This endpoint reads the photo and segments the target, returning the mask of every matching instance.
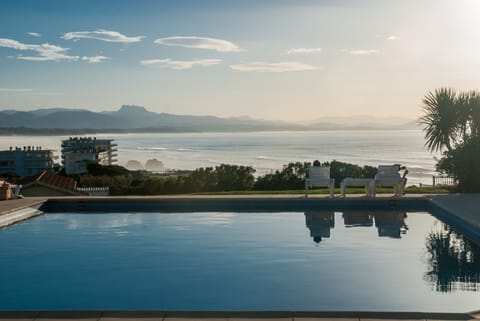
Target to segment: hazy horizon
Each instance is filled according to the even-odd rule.
[[[455,87],[463,90],[476,89],[480,79],[479,44],[480,30],[477,26],[477,18],[480,14],[480,2],[473,0],[445,1],[405,1],[399,2],[374,0],[268,1],[244,1],[240,2],[216,1],[110,1],[79,3],[51,0],[47,1],[16,1],[0,3],[0,109],[31,110],[41,108],[80,108],[99,112],[117,110],[123,103],[144,106],[150,111],[186,115],[212,115],[222,117],[248,116],[256,119],[302,121],[328,117],[349,117],[355,115],[417,119],[421,114],[421,101],[426,92],[442,86]]]

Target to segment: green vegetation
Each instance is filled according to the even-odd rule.
[[[464,192],[480,192],[480,179],[478,179],[480,171],[480,91],[457,92],[452,88],[441,88],[427,94],[423,100],[425,114],[421,119],[424,128],[427,147],[432,151],[443,151],[443,156],[437,164],[437,171],[454,177],[459,180],[458,190]]]
[[[278,190],[303,189],[305,185],[305,180],[311,163],[307,162],[302,163],[296,162],[284,166],[282,170],[278,170],[273,173],[258,177],[253,190]],[[357,165],[341,162],[335,160],[331,162],[324,162],[321,166],[330,166],[330,176],[335,179],[335,186],[339,187],[342,180],[347,177],[358,178],[371,178],[375,176],[376,172],[376,168],[369,166],[361,167]]]
[[[144,171],[134,171],[130,172],[115,166],[88,168],[92,171],[88,174],[76,176],[79,186],[109,186],[111,195],[156,195],[193,193],[198,194],[280,194],[303,194],[305,181],[310,163],[297,163],[286,164],[282,169],[269,174],[254,178],[254,169],[248,166],[228,165],[224,164],[214,167],[201,168],[188,172],[178,172],[171,175],[151,174]],[[359,166],[336,161],[323,163],[331,166],[331,175],[336,179],[337,189],[336,193],[339,194],[338,185],[344,177],[353,177],[357,178],[374,177],[376,169],[370,166]],[[408,187],[406,193],[444,193],[448,191],[442,188]],[[364,188],[351,188],[346,191],[352,194],[365,194]],[[315,189],[310,193],[317,194],[328,193],[327,189]],[[378,189],[378,193],[391,193],[392,189]]]
[[[252,167],[222,164],[213,168],[213,167],[200,168],[188,173],[183,172],[168,176],[153,174],[149,174],[143,171],[129,172],[125,174],[115,169],[113,172],[111,167],[107,173],[98,170],[81,176],[77,177],[79,186],[109,186],[112,195],[155,195],[206,192],[226,192],[238,190],[252,190],[255,180],[253,175],[255,171]]]

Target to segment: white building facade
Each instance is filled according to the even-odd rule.
[[[101,165],[112,165],[116,163],[117,150],[116,145],[111,139],[97,139],[94,137],[71,137],[67,140],[62,140],[62,163],[67,175],[88,173],[87,167],[89,163],[93,163]]]

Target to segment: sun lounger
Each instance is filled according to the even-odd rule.
[[[329,187],[330,197],[334,197],[334,188],[335,180],[332,178],[330,178],[330,167],[324,166],[312,166],[309,170],[309,177],[305,181],[305,197],[308,198],[308,192],[309,188],[318,187]]]
[[[399,165],[380,165],[375,176],[375,184],[373,194],[374,197],[376,194],[376,187],[393,187],[395,196],[400,197],[403,195],[404,187],[406,180],[405,178],[400,176],[399,169],[400,169]]]

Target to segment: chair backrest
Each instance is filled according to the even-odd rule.
[[[309,178],[312,179],[330,179],[330,167],[328,166],[311,166],[309,170]]]
[[[375,178],[401,178],[400,176],[399,169],[398,165],[379,165],[378,168]]]

